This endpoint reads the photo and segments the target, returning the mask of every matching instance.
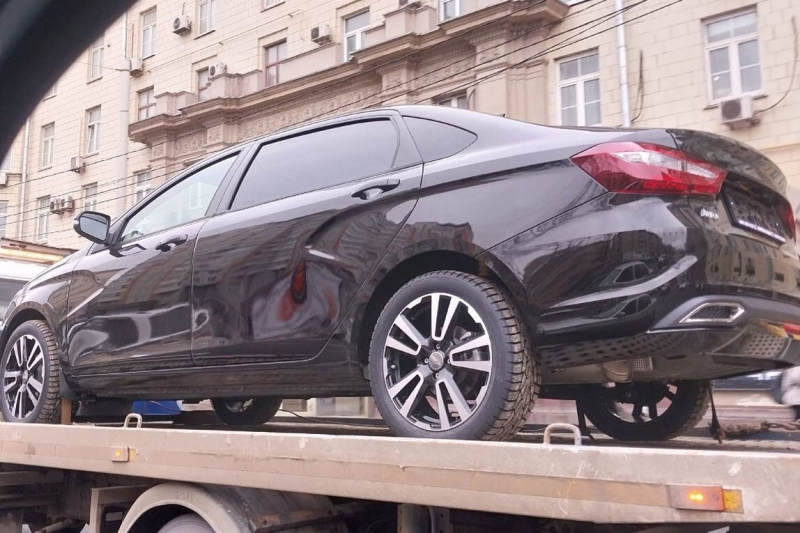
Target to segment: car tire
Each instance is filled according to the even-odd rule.
[[[704,416],[709,406],[712,386],[708,381],[684,380],[660,384],[633,384],[634,387],[647,386],[668,386],[670,405],[662,413],[654,418],[650,418],[649,407],[646,421],[640,408],[638,416],[631,419],[618,408],[618,403],[608,397],[608,394],[599,387],[588,388],[585,394],[577,400],[578,406],[597,429],[612,438],[622,441],[659,441],[668,440],[682,435],[694,428]],[[651,398],[654,406],[663,401],[658,399],[660,393]]]
[[[10,336],[0,362],[0,381],[5,392],[7,386],[14,382],[14,386],[0,396],[0,411],[3,420],[21,423],[59,423],[61,415],[60,376],[60,364],[58,351],[52,331],[46,322],[39,320],[23,322]]]
[[[493,283],[481,277],[456,271],[436,271],[419,276],[400,288],[386,304],[377,321],[370,344],[370,382],[377,408],[394,434],[403,437],[460,439],[465,440],[508,440],[522,428],[538,394],[540,383],[538,367],[531,350],[523,321],[511,299]],[[436,331],[431,325],[435,306],[437,321]],[[405,333],[412,321],[413,337]]]
[[[212,399],[211,402],[216,415],[225,425],[238,426],[261,425],[272,419],[278,411],[283,399],[270,397],[261,397],[250,399]]]
[[[192,513],[183,515],[173,519],[158,530],[158,533],[215,533],[213,528],[197,514]]]

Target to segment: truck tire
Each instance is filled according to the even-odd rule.
[[[709,404],[712,387],[709,381],[683,380],[664,383],[641,383],[619,384],[611,390],[595,386],[586,389],[586,393],[577,400],[578,406],[596,428],[610,437],[622,441],[659,441],[668,440],[684,434],[694,428],[704,416]],[[630,413],[622,406],[626,404],[632,406]],[[670,400],[668,407],[663,405],[664,400]]]
[[[59,423],[61,414],[61,402],[59,381],[60,377],[60,364],[57,347],[52,331],[46,322],[39,320],[31,320],[20,325],[11,335],[0,360],[0,381],[3,385],[3,392],[0,396],[0,411],[4,421],[23,423]]]
[[[172,520],[159,529],[158,533],[216,533],[209,524],[198,515],[194,513],[190,513],[178,517]]]
[[[278,411],[283,399],[271,397],[261,397],[250,399],[212,399],[211,402],[216,415],[221,421],[227,425],[236,426],[261,425],[272,419]]]
[[[392,431],[401,437],[501,440],[510,439],[524,424],[538,394],[540,380],[538,367],[533,357],[524,325],[511,299],[491,282],[478,276],[455,271],[436,271],[419,276],[400,288],[387,303],[377,321],[370,344],[370,381],[377,408]]]

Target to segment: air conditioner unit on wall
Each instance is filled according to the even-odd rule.
[[[81,173],[84,169],[84,163],[83,159],[79,156],[74,156],[70,158],[70,171]]]
[[[319,44],[326,43],[331,40],[331,33],[330,26],[326,24],[323,24],[316,26],[311,29],[311,40]]]
[[[209,67],[208,73],[210,79],[216,78],[226,73],[227,69],[227,65],[221,62],[217,62]]]
[[[721,123],[728,125],[731,129],[739,129],[748,127],[757,122],[753,108],[753,100],[749,97],[739,97],[721,102],[719,106],[720,117]]]
[[[136,58],[132,58],[130,61],[130,75],[134,77],[143,74],[143,63],[142,59]]]
[[[66,197],[58,198],[51,199],[50,204],[50,212],[56,214],[61,214],[66,212],[70,212],[74,211],[75,207],[75,203],[74,199],[70,196]]]
[[[181,15],[174,18],[172,26],[173,28],[173,33],[180,35],[191,32],[191,20],[189,16],[185,15]]]

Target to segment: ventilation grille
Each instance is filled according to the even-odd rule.
[[[737,303],[732,303],[721,302],[717,303],[710,303],[704,304],[698,307],[681,320],[681,323],[732,323],[742,315],[745,311],[743,307]]]

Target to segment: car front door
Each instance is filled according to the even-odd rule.
[[[372,271],[416,204],[422,177],[422,164],[405,127],[390,116],[378,114],[270,139],[254,149],[255,154],[230,203],[230,210],[213,218],[201,230],[195,250],[193,304],[195,321],[192,356],[198,366],[283,362],[307,359],[318,354],[337,327],[364,281]]]
[[[215,194],[237,158],[237,153],[204,166],[155,193],[114,227],[111,246],[97,246],[79,262],[74,271],[68,302],[70,312],[67,328],[67,350],[70,373],[75,376],[187,367],[191,366],[191,260],[198,233],[205,223]]]

